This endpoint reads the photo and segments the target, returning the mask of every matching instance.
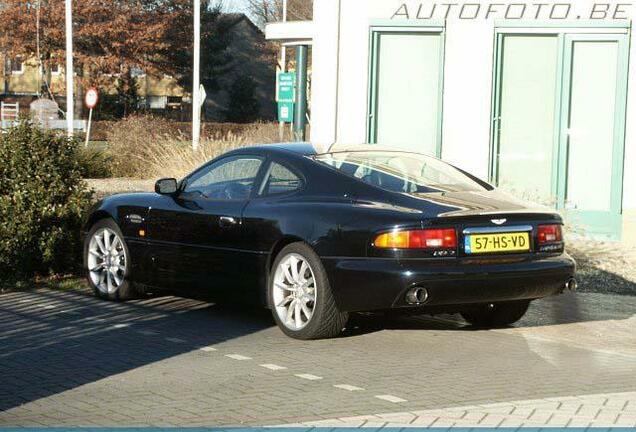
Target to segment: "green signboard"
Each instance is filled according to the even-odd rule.
[[[295,96],[295,81],[296,81],[294,73],[279,73],[278,78],[278,102],[294,102]]]
[[[280,122],[292,123],[294,116],[294,102],[278,102],[278,118]]]

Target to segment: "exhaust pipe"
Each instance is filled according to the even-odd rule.
[[[568,291],[573,292],[577,290],[578,288],[578,284],[576,280],[577,279],[571,278],[565,284],[565,289]]]
[[[406,302],[412,305],[417,305],[425,303],[429,297],[429,293],[425,288],[421,287],[415,287],[411,289],[406,293]]]

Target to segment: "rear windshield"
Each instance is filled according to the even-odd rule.
[[[435,158],[413,153],[385,152],[365,152],[343,152],[326,154],[315,156],[315,159],[359,180],[392,192],[415,193],[484,191],[489,189],[457,169]]]

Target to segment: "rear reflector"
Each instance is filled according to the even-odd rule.
[[[538,225],[538,240],[539,244],[558,243],[562,241],[562,230],[561,225]]]
[[[457,237],[455,229],[425,229],[427,230],[395,231],[382,234],[377,237],[374,242],[374,246],[378,248],[397,249],[453,249],[457,247]]]

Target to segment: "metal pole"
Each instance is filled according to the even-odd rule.
[[[89,111],[89,115],[87,129],[86,136],[85,147],[88,148],[90,137],[92,120],[93,110],[93,108],[90,108]]]
[[[73,56],[72,23],[72,0],[65,0],[66,53],[66,107],[67,133],[69,137],[72,137],[74,132],[74,88],[73,73],[74,69],[73,64]]]
[[[286,46],[282,44],[281,49],[281,53],[280,62],[279,73],[285,73],[287,64],[286,53]],[[283,0],[282,19],[283,23],[287,21],[287,12],[288,0]],[[279,137],[280,141],[284,141],[285,123],[283,122],[279,122]],[[278,82],[277,84],[277,93],[278,91]]]
[[[306,141],[307,107],[307,75],[308,53],[308,46],[304,45],[296,46],[296,84],[297,82],[294,122],[294,139],[297,141]]]
[[[193,70],[192,110],[192,146],[194,151],[198,150],[200,142],[201,113],[200,94],[200,7],[201,5],[200,0],[194,0],[194,35]]]

